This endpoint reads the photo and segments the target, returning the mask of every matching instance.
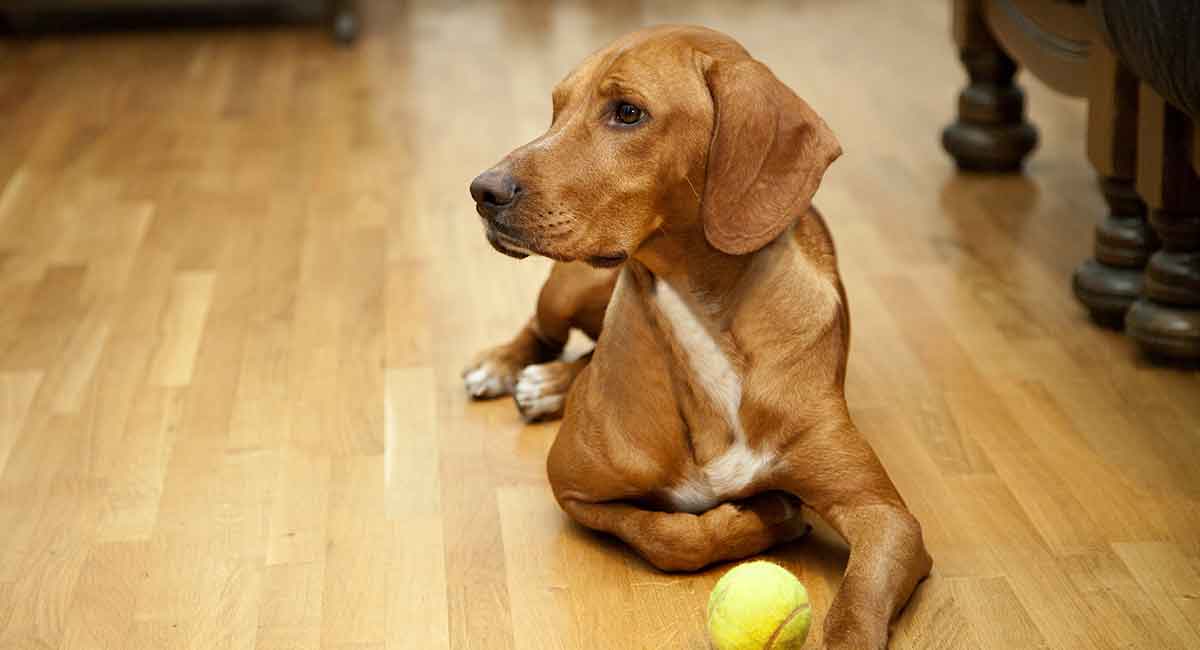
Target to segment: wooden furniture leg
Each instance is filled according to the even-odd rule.
[[[960,169],[978,171],[1017,171],[1037,143],[1036,130],[1024,118],[1024,93],[1013,81],[1017,65],[1002,49],[990,32],[984,18],[982,0],[954,0],[954,36],[969,77],[968,85],[959,95],[957,120],[943,131],[942,139],[943,147],[955,160]]]
[[[1151,256],[1146,270],[1142,297],[1132,305],[1126,319],[1127,332],[1149,353],[1176,359],[1200,359],[1200,180],[1190,149],[1198,139],[1194,132],[1197,126],[1190,118],[1169,104],[1150,87],[1143,83],[1139,91],[1138,122],[1137,190],[1150,209],[1150,222],[1162,243],[1162,248]]]
[[[1123,327],[1126,311],[1142,292],[1143,269],[1158,243],[1146,220],[1146,206],[1135,191],[1138,80],[1107,48],[1097,44],[1091,55],[1090,67],[1092,80],[1089,101],[1088,132],[1088,156],[1100,176],[1100,186],[1109,208],[1108,214],[1095,228],[1094,257],[1081,264],[1073,275],[1074,294],[1098,323],[1118,328]]]
[[[335,38],[342,44],[350,44],[357,39],[360,29],[360,22],[355,0],[331,0],[331,24]]]

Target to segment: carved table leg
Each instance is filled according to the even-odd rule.
[[[954,33],[962,61],[969,75],[969,84],[959,95],[957,120],[943,131],[942,145],[955,160],[960,169],[979,171],[1016,171],[1037,143],[1036,130],[1024,118],[1024,93],[1012,82],[1017,66],[993,38],[983,18],[982,0],[954,0]]]
[[[1142,297],[1130,308],[1126,321],[1127,332],[1149,353],[1177,359],[1200,359],[1200,178],[1192,164],[1189,147],[1196,125],[1185,115],[1169,105],[1150,88],[1144,84],[1139,95],[1138,172],[1137,189],[1150,208],[1150,222],[1162,243],[1162,250],[1152,255],[1147,266]]]
[[[1126,311],[1142,292],[1144,266],[1158,244],[1145,219],[1146,207],[1136,192],[1133,179],[1136,173],[1138,80],[1103,44],[1096,44],[1090,58],[1091,88],[1089,102],[1087,150],[1089,158],[1101,177],[1100,185],[1109,208],[1108,216],[1095,228],[1094,258],[1086,261],[1076,269],[1073,278],[1074,293],[1098,323],[1118,328],[1123,325]]]

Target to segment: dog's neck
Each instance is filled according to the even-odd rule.
[[[712,247],[705,238],[700,228],[671,232],[659,231],[641,246],[633,258],[655,277],[672,284],[676,289],[702,301],[714,315],[727,314],[736,306],[740,287],[751,270],[758,252],[740,256],[728,255]]]

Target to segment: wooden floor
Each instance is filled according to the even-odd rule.
[[[1091,225],[1104,209],[1082,150],[1084,107],[1025,79],[1043,142],[1023,177],[958,176],[937,143],[962,81],[942,2],[704,2],[452,3],[369,3],[366,38],[354,50],[338,50],[319,29],[118,33],[0,42],[0,648],[354,648],[703,648],[706,594],[726,566],[695,575],[658,574],[620,545],[571,526],[549,496],[542,463],[556,425],[523,426],[510,402],[470,403],[457,373],[472,353],[509,335],[528,315],[547,262],[509,260],[488,248],[466,193],[469,178],[548,123],[550,86],[587,52],[641,23],[699,21],[734,34],[825,115],[846,148],[817,197],[839,244],[855,325],[847,392],[853,413],[921,521],[937,566],[894,628],[895,648],[1200,648],[1200,380],[1194,372],[1151,367],[1121,335],[1091,327],[1068,291],[1069,272],[1089,251]],[[816,606],[813,647],[847,556],[840,542],[823,533],[769,554],[805,580]]]

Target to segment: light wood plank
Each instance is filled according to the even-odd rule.
[[[0,373],[0,476],[2,476],[8,458],[14,447],[23,428],[42,376],[40,372],[22,372],[20,373]]]
[[[429,648],[448,648],[450,644],[446,584],[444,523],[441,511],[441,485],[439,473],[430,469],[438,466],[439,458],[433,373],[427,366],[389,370],[386,375],[384,485],[387,517],[402,530],[390,558],[391,567],[387,575],[387,591],[389,595],[387,641],[388,648],[400,648],[412,645]]]
[[[566,575],[570,568],[542,556],[540,549],[552,544],[558,536],[557,528],[562,525],[560,512],[552,504],[552,497],[544,487],[502,487],[498,494],[498,506],[502,523],[502,543],[504,548],[508,595],[512,604],[511,617],[515,648],[535,648],[558,649],[577,646],[580,639],[570,639],[570,599]],[[650,638],[644,641],[655,645],[657,640]]]
[[[153,362],[152,377],[156,385],[170,387],[185,386],[190,383],[195,360],[212,296],[213,274],[206,272],[186,272],[177,276],[172,283],[171,296],[164,313],[162,328],[165,335]]]
[[[311,562],[300,564],[269,565],[264,571],[262,597],[259,611],[258,632],[255,647],[259,650],[298,650],[319,648],[321,644],[321,626],[322,598],[324,582],[324,562]]]
[[[1200,641],[1200,603],[1195,595],[1200,592],[1200,571],[1172,544],[1159,542],[1113,544],[1114,549],[1146,593],[1171,632],[1179,642],[1180,647],[1195,647]]]
[[[107,542],[149,540],[157,521],[158,511],[163,492],[167,464],[172,452],[182,416],[184,401],[183,393],[178,389],[152,388],[142,393],[133,408],[113,466],[110,471],[105,512],[98,533],[98,538]]]
[[[323,592],[321,642],[323,647],[382,646],[388,633],[388,571],[389,551],[396,542],[396,527],[387,519],[383,493],[380,488],[384,480],[384,464],[381,456],[338,458],[331,467],[327,542],[325,552],[325,580]]]
[[[990,577],[986,578],[952,578],[947,580],[947,584],[954,597],[955,604],[962,613],[977,636],[973,643],[976,647],[1019,648],[1044,647],[1047,643],[1030,618],[1021,600],[1005,577]]]
[[[100,543],[93,546],[81,570],[68,613],[67,627],[61,647],[70,650],[99,650],[121,647],[133,622],[133,615],[139,586],[147,572],[145,544],[137,542]]]

